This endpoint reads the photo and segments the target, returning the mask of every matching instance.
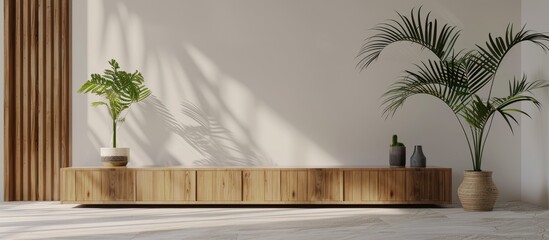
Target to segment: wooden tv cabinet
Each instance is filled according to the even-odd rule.
[[[61,202],[75,204],[450,204],[452,200],[452,173],[450,168],[406,168],[360,167],[303,168],[265,167],[222,167],[172,168],[62,168],[61,173]]]

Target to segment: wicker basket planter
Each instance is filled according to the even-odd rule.
[[[465,171],[463,181],[458,189],[458,196],[463,207],[467,211],[492,211],[495,203],[498,196],[498,191],[492,179],[492,171]]]

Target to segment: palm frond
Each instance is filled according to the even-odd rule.
[[[531,82],[528,82],[525,74],[520,81],[515,79],[509,82],[509,95],[503,98],[493,97],[492,101],[496,107],[495,108],[497,112],[501,115],[508,125],[511,131],[514,132],[512,122],[518,125],[519,124],[516,118],[511,114],[516,113],[521,114],[530,117],[528,113],[516,108],[512,108],[511,105],[521,102],[527,102],[531,103],[539,109],[541,108],[541,104],[536,98],[523,94],[529,93],[533,90],[549,86],[545,81],[539,80]]]
[[[366,43],[362,46],[357,57],[359,60],[357,67],[362,70],[366,68],[379,57],[382,51],[388,46],[396,42],[409,42],[418,44],[424,48],[428,49],[436,55],[440,59],[444,59],[452,54],[454,45],[460,34],[460,30],[457,30],[455,26],[451,26],[447,24],[440,26],[436,19],[431,20],[429,11],[425,17],[422,16],[421,7],[416,11],[412,9],[409,16],[405,16],[397,12],[399,20],[392,19],[373,28],[373,30],[379,32],[375,35],[366,39]]]
[[[514,33],[512,24],[508,24],[507,28],[504,36],[494,37],[490,34],[489,34],[487,43],[486,41],[484,46],[476,45],[479,53],[477,56],[475,65],[486,73],[483,83],[477,87],[482,88],[491,81],[493,86],[493,80],[498,69],[505,56],[516,46],[524,42],[531,42],[538,46],[545,51],[549,50],[547,44],[549,40],[549,36],[543,33],[535,32],[529,30],[525,30],[525,25],[518,32]]]
[[[466,107],[459,113],[466,121],[470,126],[476,129],[484,129],[490,118],[496,110],[494,106],[490,103],[484,102],[479,96],[475,94],[472,99],[471,103]]]
[[[384,99],[383,104],[385,107],[383,112],[385,116],[393,115],[404,103],[410,97],[415,95],[424,94],[435,97],[446,103],[449,108],[455,113],[459,112],[466,104],[470,93],[466,75],[467,74],[463,59],[456,56],[444,61],[434,61],[430,60],[417,65],[415,71],[405,71],[406,76],[396,83],[392,85],[390,89],[383,95]]]

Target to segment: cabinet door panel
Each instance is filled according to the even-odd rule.
[[[84,201],[82,202],[91,201],[101,201],[101,170],[77,170],[75,174],[76,192],[76,201]]]
[[[351,170],[347,171],[344,171],[344,201],[358,202],[362,201],[362,172],[361,170],[357,170],[349,171]]]
[[[404,201],[406,193],[406,185],[405,181],[406,173],[405,169],[380,169],[378,172],[378,176],[379,200],[384,201]]]
[[[380,199],[379,190],[379,171],[377,170],[363,170],[362,173],[362,200],[365,201],[378,201],[382,199]]]
[[[75,175],[75,170],[66,168],[61,170],[61,185],[62,183],[60,200],[63,201],[74,201],[76,200],[76,196]]]
[[[165,190],[166,200],[173,201],[196,201],[196,172],[189,170],[172,170],[170,171],[166,171],[166,175]]]
[[[281,170],[280,176],[281,198],[282,201],[307,201],[307,170]]]
[[[135,201],[134,184],[134,171],[129,169],[117,168],[110,169],[103,169],[101,172],[101,191],[102,189],[101,197],[103,201]]]
[[[342,171],[338,169],[308,169],[308,200],[313,201],[339,201],[343,200],[343,180]]]
[[[281,192],[280,179],[281,173],[280,175],[281,170],[265,170],[265,201],[280,201],[281,199]]]
[[[166,189],[165,180],[165,170],[150,170],[146,169],[144,170],[138,169],[140,170],[136,170],[136,201],[164,201],[167,199],[166,194],[165,187]]]
[[[265,201],[265,172],[262,170],[246,170],[242,172],[242,176],[243,182],[242,181],[243,193],[243,201]]]
[[[343,174],[342,170],[336,169],[326,169],[325,178],[325,192],[323,196],[323,200],[334,201],[342,201],[343,199]]]
[[[197,170],[197,201],[242,201],[242,171],[238,170]]]
[[[413,201],[436,202],[451,202],[452,185],[451,180],[451,171],[447,169],[409,169],[406,173],[406,201]]]

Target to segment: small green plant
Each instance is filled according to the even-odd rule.
[[[134,103],[142,101],[151,95],[151,91],[144,85],[144,79],[141,73],[137,71],[130,73],[120,70],[120,67],[116,60],[112,59],[109,63],[112,69],[106,69],[103,75],[97,74],[91,74],[91,79],[85,82],[78,91],[80,93],[91,93],[102,97],[106,100],[93,102],[90,104],[95,107],[100,106],[105,106],[112,120],[112,126],[113,130],[112,137],[112,147],[116,149],[117,141],[116,142],[117,123],[124,123],[125,117],[122,113],[130,107]]]
[[[405,145],[403,143],[399,142],[398,141],[398,137],[395,133],[392,137],[392,144],[389,146],[394,147],[405,147]]]

